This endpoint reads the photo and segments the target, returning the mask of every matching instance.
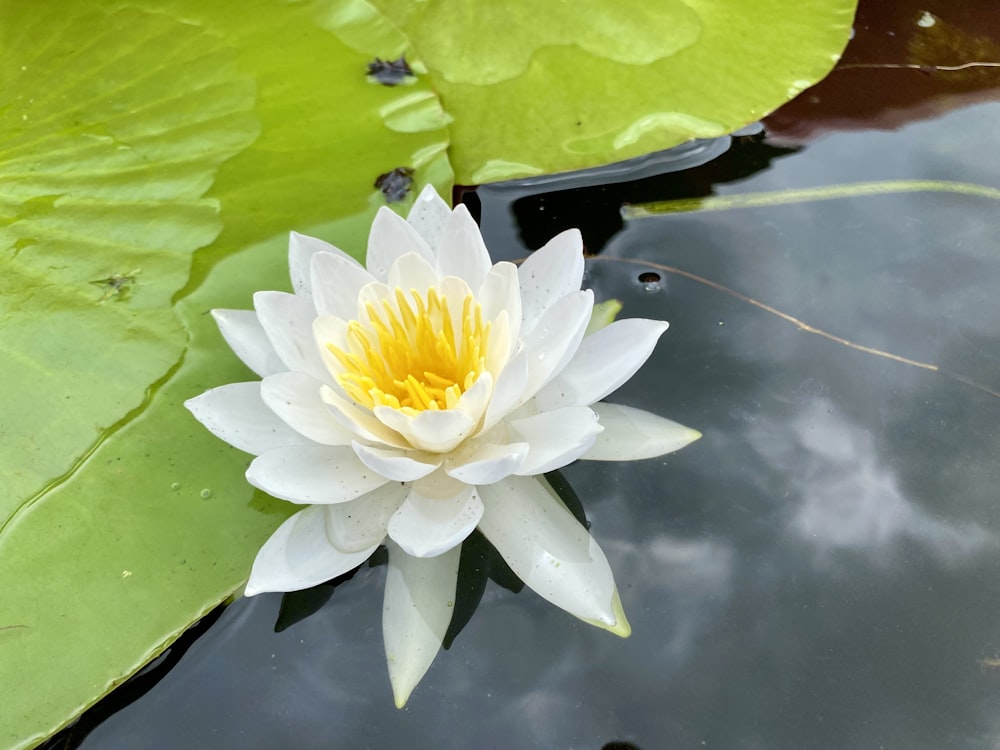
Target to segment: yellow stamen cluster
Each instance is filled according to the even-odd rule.
[[[412,289],[408,297],[401,288],[395,288],[395,305],[388,299],[382,300],[380,312],[372,302],[365,306],[370,325],[354,320],[348,323],[346,352],[330,343],[326,345],[344,370],[336,376],[337,381],[356,402],[370,408],[384,404],[413,415],[421,411],[454,408],[460,396],[473,385],[484,370],[490,323],[483,324],[481,308],[471,294],[464,297],[460,332],[456,332],[446,299],[431,287],[424,296]]]

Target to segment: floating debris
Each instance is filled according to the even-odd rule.
[[[408,167],[398,167],[389,172],[379,175],[375,181],[374,186],[382,191],[388,203],[403,201],[412,187],[414,170]]]
[[[374,61],[367,64],[367,72],[369,76],[379,83],[386,86],[395,86],[404,82],[409,78],[414,78],[415,76],[404,55],[395,60],[385,61],[376,57]]]
[[[131,285],[136,282],[136,277],[141,273],[141,269],[137,268],[130,271],[126,274],[115,274],[105,278],[90,281],[91,284],[104,287],[105,291],[97,303],[102,303],[108,300],[123,301],[129,298],[131,290]]]

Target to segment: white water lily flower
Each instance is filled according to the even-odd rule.
[[[215,310],[215,317],[231,349],[263,380],[219,386],[185,403],[213,434],[256,457],[245,474],[251,484],[278,498],[306,506],[275,531],[256,557],[245,593],[302,590],[352,570],[384,543],[390,551],[383,612],[384,642],[396,704],[402,706],[435,657],[452,617],[461,543],[477,526],[521,579],[538,594],[581,619],[625,637],[630,632],[608,562],[599,546],[539,475],[579,459],[624,460],[653,457],[679,449],[700,436],[696,431],[635,408],[598,402],[629,379],[649,356],[667,323],[643,319],[622,319],[584,337],[593,307],[593,292],[580,289],[584,265],[580,232],[562,232],[518,267],[506,261],[493,265],[478,228],[463,205],[452,211],[430,186],[420,194],[406,221],[385,207],[378,212],[369,237],[366,267],[326,242],[293,233],[290,242],[290,269],[294,294],[265,290],[254,295],[255,311]]]

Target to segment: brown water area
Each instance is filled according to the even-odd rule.
[[[856,18],[854,36],[834,71],[824,80],[769,116],[764,123],[773,141],[802,142],[834,130],[876,129],[895,130],[909,122],[932,118],[963,106],[1000,99],[1000,4],[992,0],[862,0]]]

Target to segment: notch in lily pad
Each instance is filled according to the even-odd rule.
[[[412,69],[405,59],[405,55],[401,55],[397,60],[383,60],[377,57],[367,65],[367,73],[370,80],[386,86],[394,86],[413,82],[416,77]]]
[[[399,202],[404,200],[412,189],[414,171],[411,167],[397,167],[389,172],[381,174],[376,178],[374,184],[384,195],[387,203]]]

